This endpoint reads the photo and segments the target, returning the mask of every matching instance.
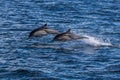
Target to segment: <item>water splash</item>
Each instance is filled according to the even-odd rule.
[[[82,41],[93,46],[113,46],[110,42],[106,42],[96,38],[92,36],[86,35],[83,36],[88,38],[83,40]]]

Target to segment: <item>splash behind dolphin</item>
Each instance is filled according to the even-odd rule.
[[[85,41],[83,42],[87,43],[94,46],[112,46],[114,45],[108,42],[101,41],[97,39],[94,37],[86,35],[83,35],[88,38],[81,41]]]

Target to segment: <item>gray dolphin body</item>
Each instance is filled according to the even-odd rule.
[[[39,28],[35,29],[32,31],[30,33],[28,37],[28,39],[34,37],[41,37],[45,35],[52,34],[60,34],[60,32],[56,30],[48,28],[47,25],[48,24],[45,24],[43,25]]]
[[[69,29],[65,32],[57,35],[53,38],[53,41],[65,41],[74,40],[87,38],[88,37],[84,37],[76,35],[72,33],[71,34],[71,29]]]

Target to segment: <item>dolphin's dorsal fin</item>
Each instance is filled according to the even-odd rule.
[[[41,28],[46,29],[47,28],[47,24],[48,23],[44,24]]]
[[[67,33],[71,33],[71,29],[69,29],[65,32]]]

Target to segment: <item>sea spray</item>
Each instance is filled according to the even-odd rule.
[[[109,42],[106,42],[96,38],[92,36],[86,35],[83,36],[88,38],[81,40],[84,42],[91,45],[96,46],[111,46],[113,45]]]

